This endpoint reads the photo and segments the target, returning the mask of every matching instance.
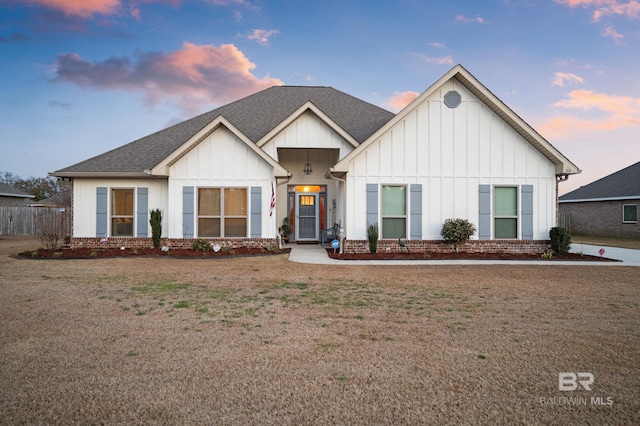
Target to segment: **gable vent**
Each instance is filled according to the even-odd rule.
[[[447,107],[451,108],[455,108],[459,106],[461,102],[461,95],[456,91],[450,91],[445,94],[444,98],[444,102]]]

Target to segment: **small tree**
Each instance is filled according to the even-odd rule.
[[[550,240],[551,248],[553,252],[560,255],[569,253],[571,246],[572,242],[571,235],[569,229],[561,227],[554,227],[550,229]]]
[[[150,223],[152,231],[152,239],[154,248],[160,248],[160,242],[162,230],[162,213],[160,209],[155,209],[150,211]]]
[[[377,221],[376,223],[370,224],[368,228],[368,232],[369,250],[372,254],[377,252],[377,248],[379,235],[379,231]]]
[[[441,230],[441,236],[447,241],[453,243],[456,251],[458,251],[458,244],[468,241],[476,232],[476,228],[474,224],[470,223],[467,219],[456,218],[454,219],[446,219]]]
[[[51,208],[41,208],[37,210],[37,234],[41,242],[46,249],[53,250],[57,248],[58,242],[62,239],[65,228],[64,223],[64,212]]]

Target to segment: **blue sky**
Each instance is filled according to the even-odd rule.
[[[483,1],[365,0],[359,1],[227,0],[0,0],[0,118],[0,170],[24,177],[39,177],[122,145],[190,117],[276,84],[330,86],[395,112],[458,63],[463,66],[584,171],[561,185],[561,194],[640,161],[640,3],[636,0],[489,0]]]

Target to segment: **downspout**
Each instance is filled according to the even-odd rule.
[[[559,226],[559,183],[568,180],[569,175],[565,174],[558,174],[557,176],[556,174],[555,191],[555,205],[556,209],[555,220],[555,227]]]

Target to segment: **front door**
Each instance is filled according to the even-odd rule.
[[[296,241],[319,241],[319,223],[318,219],[319,197],[319,193],[296,193],[296,221],[295,225],[296,235],[295,237]]]

